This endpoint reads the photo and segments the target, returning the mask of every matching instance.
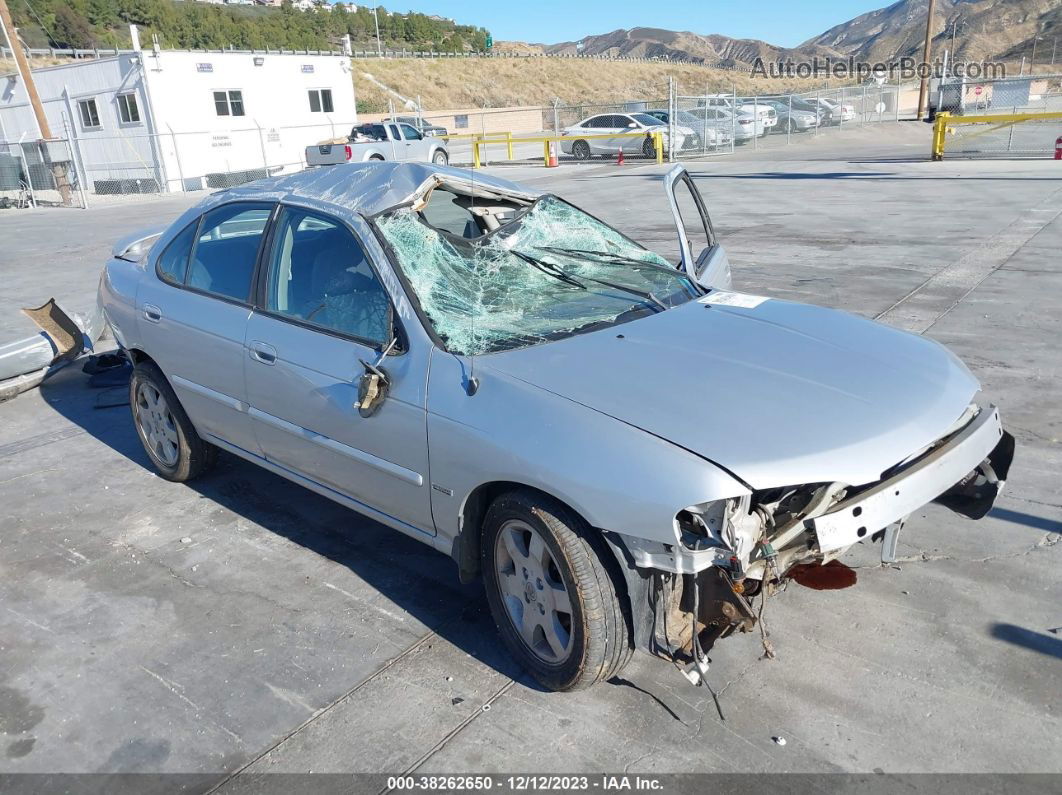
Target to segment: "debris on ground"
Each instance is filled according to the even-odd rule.
[[[781,736],[776,736],[771,738],[774,743],[780,746],[784,746],[787,744],[787,740]]]

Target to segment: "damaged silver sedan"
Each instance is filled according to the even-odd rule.
[[[117,246],[101,280],[100,300],[116,338],[136,365],[130,387],[133,419],[146,451],[161,476],[180,482],[204,473],[221,449],[262,466],[442,550],[456,561],[462,580],[482,577],[492,612],[507,647],[544,686],[560,690],[584,687],[617,674],[636,647],[680,663],[692,681],[702,680],[714,641],[756,625],[755,599],[764,600],[797,571],[833,561],[854,544],[879,541],[888,560],[906,516],[933,500],[974,519],[989,511],[1007,475],[1014,448],[994,406],[977,403],[979,384],[960,361],[938,343],[841,312],[730,291],[730,267],[693,182],[680,166],[668,174],[662,187],[676,225],[678,253],[672,262],[558,197],[494,178],[427,164],[381,163],[340,166],[267,180],[214,194],[160,234],[136,235]]]

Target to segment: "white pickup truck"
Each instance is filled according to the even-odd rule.
[[[328,141],[306,147],[305,155],[308,166],[334,165],[349,162],[382,161],[386,160],[430,162],[439,165],[447,165],[449,161],[447,145],[443,139],[431,136],[425,137],[413,127],[405,123],[388,122],[364,124],[354,127],[346,140]]]

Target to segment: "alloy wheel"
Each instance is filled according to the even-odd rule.
[[[495,561],[499,591],[508,617],[524,645],[541,661],[554,665],[562,663],[572,654],[572,614],[571,599],[556,562],[542,536],[526,522],[513,519],[503,524],[495,550]]]
[[[154,457],[166,467],[176,467],[179,457],[180,445],[175,421],[164,396],[154,385],[145,381],[137,386],[135,404],[136,422],[147,447]]]

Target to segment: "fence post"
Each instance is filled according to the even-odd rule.
[[[178,143],[175,132],[173,130],[171,125],[167,124],[172,138],[174,150],[174,155],[177,167],[178,175],[180,182],[180,191],[184,192],[187,190],[180,157]]]
[[[902,82],[900,77],[898,77],[896,87],[895,100],[894,104],[895,120],[897,123],[900,119],[900,99]]]
[[[753,118],[754,146],[754,151],[758,151],[759,130],[758,101],[758,96],[754,96],[754,100],[753,104],[754,108]]]
[[[787,146],[791,144],[792,124],[792,112],[793,108],[792,103],[793,99],[793,95],[789,93],[788,101],[789,111],[788,109],[787,126]]]
[[[261,126],[255,118],[253,120],[256,126],[259,139],[261,155],[262,155],[263,167],[263,171],[265,172],[265,176],[269,177],[268,170],[268,160],[266,151],[265,142]]]

